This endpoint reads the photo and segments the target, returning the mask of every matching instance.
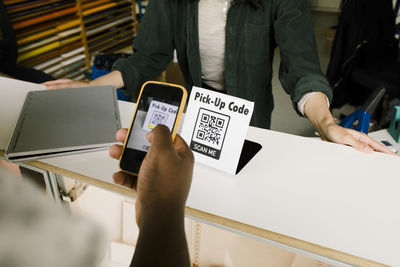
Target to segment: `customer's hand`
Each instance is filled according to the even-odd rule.
[[[86,87],[90,86],[90,84],[89,82],[70,80],[72,79],[57,79],[59,80],[48,81],[42,84],[44,85],[50,90],[67,88],[71,88]]]
[[[306,102],[304,111],[306,116],[310,121],[318,132],[322,140],[351,146],[360,151],[366,153],[371,153],[375,151],[391,154],[395,154],[382,144],[374,140],[365,134],[352,129],[343,128],[335,123],[332,115],[327,104],[326,97],[323,93],[316,93],[313,97]]]
[[[114,183],[122,185],[137,190],[136,211],[136,218],[140,228],[143,216],[148,216],[152,217],[154,212],[161,210],[173,212],[183,213],[185,204],[190,187],[192,176],[194,160],[193,154],[183,139],[178,134],[173,144],[169,129],[165,126],[159,125],[147,134],[147,138],[151,144],[149,151],[143,161],[137,178],[122,172],[118,172],[113,175]],[[111,157],[118,159],[122,152],[122,145],[113,145],[109,152]],[[127,134],[127,129],[122,129],[117,132],[116,138],[119,142],[123,142]]]
[[[351,146],[360,151],[366,153],[371,153],[375,151],[391,154],[395,154],[382,144],[374,140],[367,135],[358,131],[351,129],[344,128],[340,126],[333,122],[322,129],[320,133],[322,139],[328,141],[336,143],[343,144]]]
[[[89,82],[81,81],[77,81],[69,79],[60,79],[43,83],[47,88],[48,89],[52,89],[73,88],[93,86],[113,86],[116,88],[120,88],[124,87],[124,83],[122,78],[122,74],[118,71],[113,71],[105,75],[99,77]]]

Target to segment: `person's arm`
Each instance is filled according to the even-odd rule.
[[[279,73],[279,78],[283,88],[291,97],[295,110],[301,115],[298,109],[298,104],[302,97],[308,93],[315,92],[323,92],[331,102],[333,95],[332,90],[327,80],[321,71],[315,37],[311,11],[306,0],[275,0],[275,8],[273,25],[275,41],[279,48],[281,59]]]
[[[370,138],[366,135],[351,129],[346,129],[336,124],[334,121],[328,106],[327,99],[331,101],[333,96],[332,91],[320,68],[312,21],[312,16],[306,0],[281,0],[276,2],[276,17],[274,23],[274,33],[276,41],[280,49],[281,57],[280,80],[285,91],[290,94],[296,111],[301,115],[298,109],[298,104],[304,95],[311,92],[317,93],[305,103],[304,110],[304,115],[308,118],[320,135],[323,140],[349,145],[363,152],[371,152],[374,150],[387,153],[391,153],[386,147]]]
[[[72,80],[70,79],[60,79],[43,83],[47,88],[51,90],[56,89],[69,88],[73,88],[91,86],[101,86],[110,85],[114,86],[118,89],[119,88],[123,88],[124,84],[121,73],[118,71],[113,71],[109,73],[96,79],[89,82]]]
[[[336,124],[327,104],[326,97],[323,93],[317,93],[306,102],[304,109],[305,116],[308,118],[320,135],[321,139],[341,144],[349,145],[360,151],[367,153],[370,153],[375,150],[376,151],[392,154],[394,154],[383,145],[369,137],[368,135],[351,129],[346,129]]]
[[[115,173],[113,177],[115,183],[137,190],[136,209],[136,218],[139,229],[139,236],[131,266],[190,266],[190,261],[184,229],[184,211],[192,177],[194,158],[190,149],[178,134],[173,144],[169,129],[164,126],[158,126],[146,136],[151,144],[149,150],[142,164],[137,178],[121,172]],[[115,145],[110,148],[110,156],[118,160],[122,152],[122,146]],[[122,129],[117,134],[117,140],[123,142],[127,133],[127,129]]]
[[[150,1],[146,9],[146,14],[140,24],[140,28],[133,44],[133,48],[134,52],[131,56],[117,60],[113,65],[112,72],[89,83],[64,79],[43,83],[50,89],[56,89],[97,85],[113,85],[119,88],[123,88],[128,96],[139,86],[145,82],[155,77],[164,71],[173,58],[174,46],[174,33],[172,25],[172,17],[170,8],[170,4],[168,0],[155,0]]]
[[[190,267],[190,260],[184,228],[184,209],[172,209],[161,205],[156,208],[158,209],[143,210],[141,215],[142,221],[139,227],[139,235],[134,255],[130,266],[134,267],[145,266],[143,267],[152,266],[163,266]]]

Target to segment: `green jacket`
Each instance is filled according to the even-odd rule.
[[[289,94],[297,111],[297,103],[305,93],[316,91],[324,92],[332,100],[332,91],[320,68],[314,34],[311,14],[306,0],[263,0],[263,8],[256,9],[247,3],[233,3],[227,14],[226,31],[225,66],[225,78],[226,90],[228,94],[256,102],[251,124],[258,127],[270,128],[271,114],[274,106],[272,94],[272,65],[275,47],[280,47],[281,59],[279,77],[285,91]],[[199,50],[198,23],[198,0],[150,0],[145,15],[134,43],[134,53],[130,58],[118,60],[112,68],[121,72],[126,90],[130,93],[141,84],[162,72],[170,62],[173,56],[173,50],[176,49],[179,64],[185,80],[186,86],[189,92],[193,85],[201,87],[201,66]]]

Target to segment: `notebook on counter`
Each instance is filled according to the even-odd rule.
[[[0,119],[1,127],[9,128],[9,133],[1,133],[0,138],[0,144],[6,144],[3,157],[11,161],[20,161],[37,159],[59,155],[87,152],[96,149],[106,149],[115,142],[115,135],[120,126],[117,98],[115,88],[111,86],[76,88],[72,88],[57,90],[41,90],[44,88],[23,82],[18,85],[24,87],[13,91],[6,88],[8,83],[15,83],[16,80],[4,82],[4,78],[0,78],[0,101],[23,101],[22,105],[16,103],[16,108],[8,103],[10,115],[15,117],[8,121],[4,118]],[[7,116],[8,111],[0,116]],[[25,89],[32,86],[33,90]],[[26,97],[21,97],[23,93]]]

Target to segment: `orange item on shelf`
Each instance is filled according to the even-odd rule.
[[[13,26],[14,30],[15,30],[29,26],[49,20],[72,13],[76,12],[77,10],[77,8],[76,7],[72,7],[67,9],[66,9],[48,14],[31,19],[15,23]]]

